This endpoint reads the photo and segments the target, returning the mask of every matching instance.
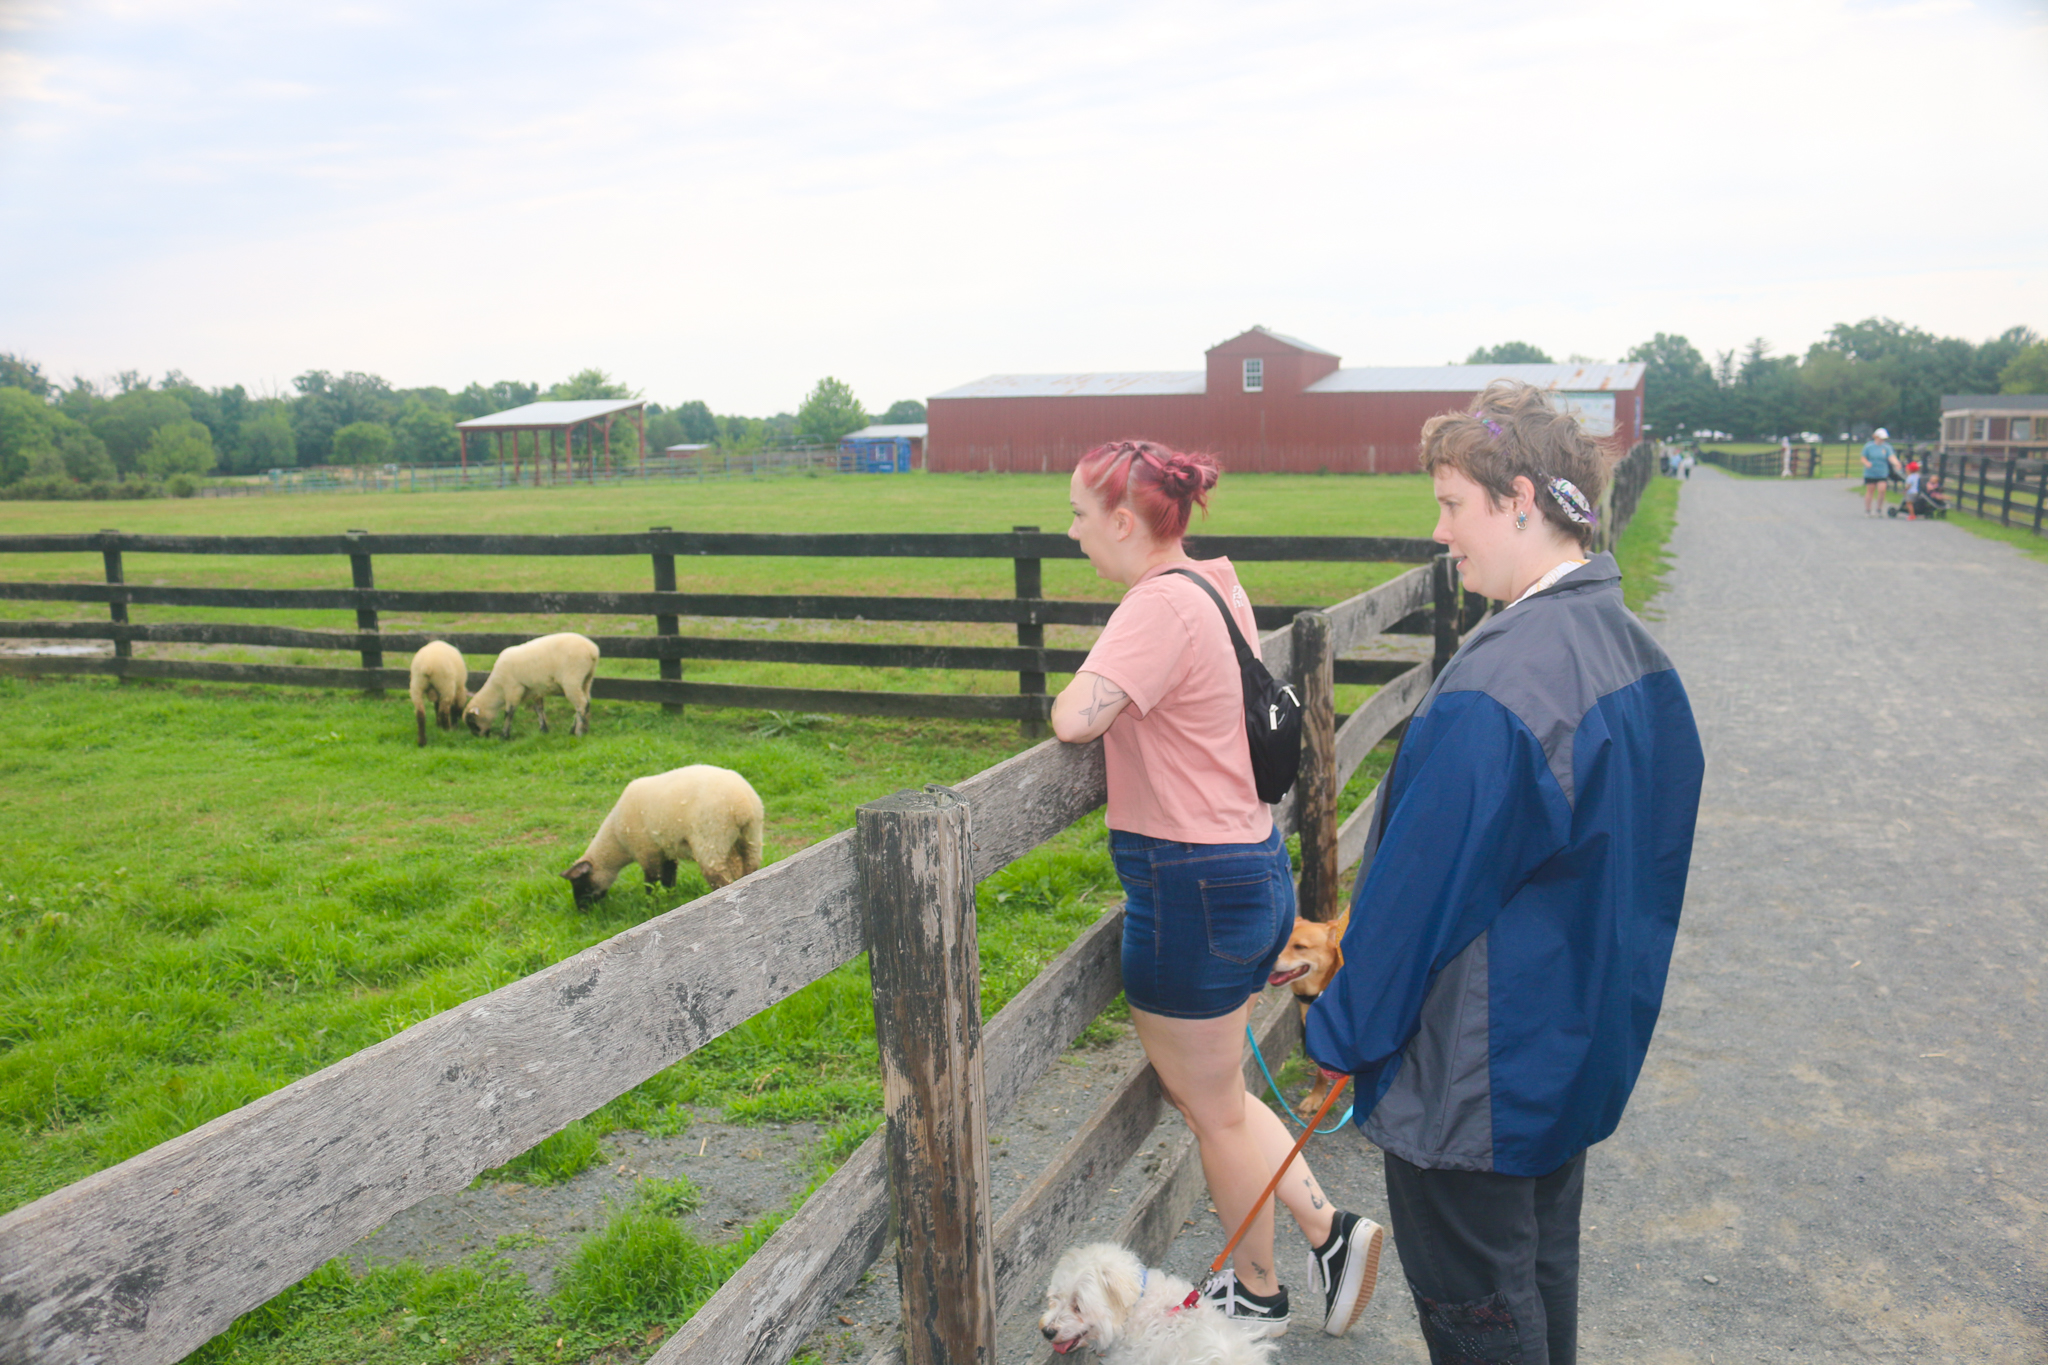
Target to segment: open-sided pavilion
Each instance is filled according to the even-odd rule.
[[[553,483],[557,457],[566,461],[570,482],[575,479],[577,450],[576,428],[585,427],[581,451],[594,477],[600,455],[607,473],[612,469],[611,433],[613,422],[623,413],[632,412],[636,435],[637,461],[644,470],[645,456],[644,401],[603,399],[537,402],[457,423],[463,469],[467,469],[467,440],[471,433],[496,435],[498,462],[503,469],[505,435],[512,435],[512,483],[521,483],[524,434],[533,433],[532,449],[536,487],[541,483],[542,441],[546,437],[549,481]]]

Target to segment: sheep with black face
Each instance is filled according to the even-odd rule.
[[[511,738],[513,712],[530,697],[533,701],[540,731],[548,731],[544,699],[551,694],[565,697],[574,711],[572,735],[581,736],[588,732],[590,694],[600,650],[595,642],[579,634],[566,632],[540,637],[501,652],[485,684],[469,702],[462,715],[473,735],[484,735],[503,717],[502,738]]]
[[[764,805],[749,783],[737,772],[709,765],[691,765],[630,782],[581,857],[561,875],[571,883],[578,908],[585,908],[604,896],[625,866],[638,863],[646,886],[674,887],[680,859],[695,861],[714,890],[761,867]]]

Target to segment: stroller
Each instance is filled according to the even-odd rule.
[[[1897,518],[1903,512],[1909,520],[1938,517],[1945,518],[1949,504],[1939,491],[1937,478],[1922,475],[1918,461],[1909,464],[1905,496],[1900,504],[1887,508],[1887,516]]]

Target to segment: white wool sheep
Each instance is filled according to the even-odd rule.
[[[604,896],[626,864],[638,863],[648,886],[674,887],[679,859],[688,858],[696,862],[713,888],[722,887],[761,867],[764,806],[750,784],[735,771],[708,765],[691,765],[630,782],[581,857],[562,876],[571,882],[579,909]]]
[[[433,706],[438,728],[449,731],[471,698],[467,688],[467,668],[462,656],[451,644],[439,640],[427,642],[413,657],[410,668],[410,696],[416,715],[418,745],[423,748],[427,744],[426,713],[429,703]]]
[[[600,651],[595,642],[579,634],[564,632],[544,636],[501,651],[484,686],[473,697],[464,712],[464,720],[474,735],[484,735],[503,714],[503,738],[510,739],[514,712],[528,698],[533,698],[540,731],[548,731],[545,696],[564,695],[575,713],[572,734],[580,736],[588,732],[590,692]]]

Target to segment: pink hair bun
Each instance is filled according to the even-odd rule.
[[[1184,536],[1194,507],[1207,508],[1207,495],[1220,478],[1220,466],[1214,457],[1204,453],[1175,451],[1153,442],[1125,440],[1100,445],[1083,456],[1078,465],[1083,484],[1093,490],[1107,508],[1129,505],[1160,543],[1176,541]]]

